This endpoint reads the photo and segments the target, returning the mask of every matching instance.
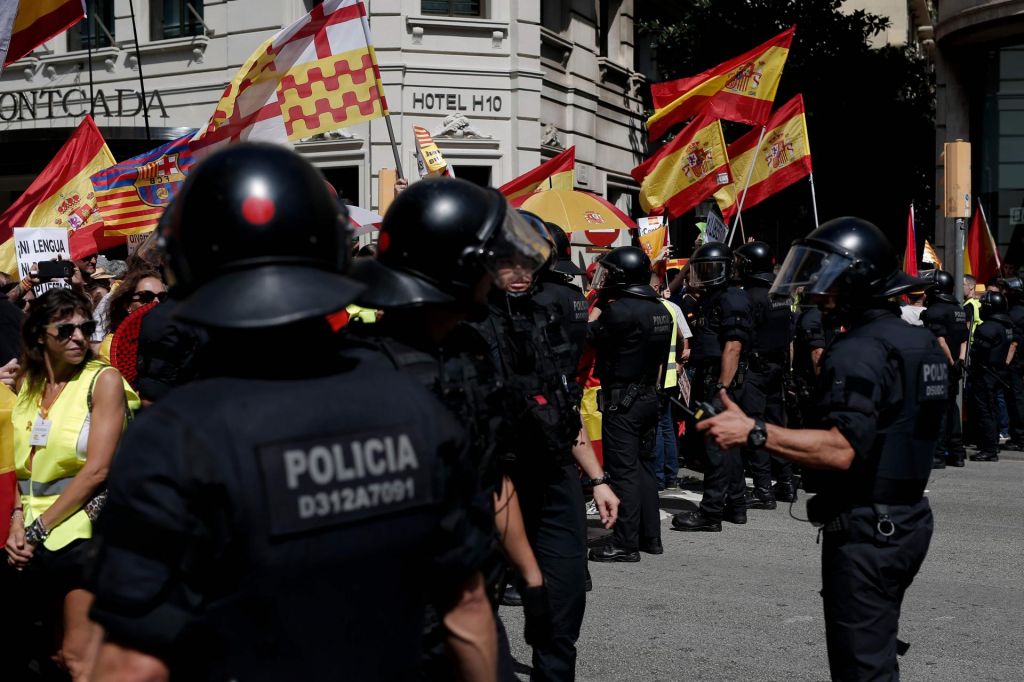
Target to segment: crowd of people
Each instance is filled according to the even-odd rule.
[[[3,628],[16,653],[9,668],[27,679],[120,680],[200,679],[513,680],[516,676],[499,604],[522,606],[534,680],[572,680],[593,562],[632,562],[664,552],[658,491],[679,486],[680,463],[703,473],[701,506],[671,519],[674,530],[712,532],[813,491],[807,514],[824,529],[823,574],[829,656],[834,680],[877,679],[895,668],[899,607],[927,549],[933,526],[923,487],[933,466],[964,466],[958,393],[966,369],[975,461],[997,460],[1002,408],[1010,443],[1024,448],[1024,366],[1014,339],[1024,337],[1024,285],[1016,277],[994,280],[985,294],[960,307],[948,272],[905,276],[881,230],[853,217],[829,221],[793,246],[780,267],[766,242],[698,244],[684,270],[663,272],[636,245],[613,248],[585,272],[574,264],[563,227],[511,207],[499,192],[445,177],[402,186],[373,245],[354,248],[343,205],[313,166],[281,147],[240,144],[212,156],[194,169],[150,240],[126,262],[100,257],[77,261],[67,282],[36,297],[38,274],[6,284],[7,301],[0,300],[0,348],[10,399],[16,481],[1,584],[15,614]],[[587,500],[609,535],[587,553]]]

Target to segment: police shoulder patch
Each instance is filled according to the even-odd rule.
[[[918,389],[918,401],[929,401],[946,400],[948,395],[948,378],[949,366],[945,358],[938,358],[933,360],[929,359],[921,362],[919,370]]]
[[[270,515],[270,535],[275,536],[352,523],[429,504],[433,501],[432,478],[433,455],[428,456],[421,441],[414,433],[392,429],[357,433],[336,433],[262,445],[257,448]]]

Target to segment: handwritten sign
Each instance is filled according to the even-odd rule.
[[[28,277],[34,266],[43,261],[62,260],[70,260],[68,233],[66,228],[17,228],[13,230],[20,278]],[[37,297],[53,288],[70,288],[70,283],[62,279],[41,282],[33,288]]]

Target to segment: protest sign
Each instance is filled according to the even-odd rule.
[[[714,211],[710,211],[707,216],[707,221],[705,233],[705,243],[712,242],[724,242],[727,236],[728,228],[721,218]]]
[[[135,254],[139,247],[151,236],[151,232],[144,233],[134,234],[127,235],[126,240],[127,248],[129,256]]]
[[[13,228],[19,275],[23,279],[28,277],[33,267],[44,261],[63,260],[71,260],[67,228]],[[70,287],[70,283],[62,278],[43,282],[33,287],[36,297],[40,296],[50,289]]]
[[[665,247],[667,243],[667,231],[664,216],[650,216],[637,219],[639,239],[642,247],[653,263],[659,260],[665,255]]]

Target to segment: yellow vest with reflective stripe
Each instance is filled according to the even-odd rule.
[[[672,317],[673,323],[668,357],[666,365],[664,388],[673,388],[677,386],[678,382],[676,360],[677,355],[676,351],[678,328],[677,312],[674,307],[667,301],[663,299],[659,299],[663,306],[667,308]]]
[[[26,381],[19,392],[12,414],[15,468],[24,514],[26,527],[51,506],[85,464],[85,451],[79,452],[79,442],[89,414],[88,397],[93,378],[110,366],[100,360],[92,360],[86,364],[76,377],[69,381],[46,415],[52,424],[45,446],[37,447],[30,463],[31,448],[30,441],[32,427],[40,413],[39,403],[42,386],[30,392]],[[92,524],[84,510],[79,510],[51,530],[44,544],[47,549],[57,550],[77,539],[86,539],[92,536]],[[129,409],[136,410],[140,403],[138,396],[128,384],[124,382]]]

